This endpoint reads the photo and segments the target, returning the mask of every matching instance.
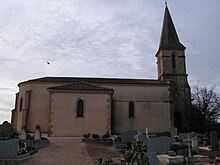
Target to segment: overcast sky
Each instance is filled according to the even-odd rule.
[[[46,0],[42,1],[36,0],[8,0],[6,1],[0,1],[0,108],[0,123],[5,120],[10,121],[11,111],[14,107],[15,95],[18,91],[17,84],[22,81],[45,76],[72,76],[95,77],[151,78],[157,79],[156,62],[155,55],[158,49],[165,6],[163,0]],[[189,82],[191,86],[199,83],[209,86],[215,85],[218,93],[220,93],[220,78],[219,74],[220,68],[220,56],[219,52],[220,40],[220,0],[168,0],[168,6],[171,14],[180,40],[187,48],[186,53],[187,71],[189,75]],[[49,66],[46,61],[50,62]]]

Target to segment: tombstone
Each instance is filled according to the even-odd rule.
[[[40,140],[41,138],[41,128],[38,124],[35,128],[34,139],[35,140]]]
[[[173,127],[172,126],[169,130],[171,139],[173,144],[175,141],[176,143],[176,138],[175,138],[177,134],[177,128]]]
[[[191,151],[192,137],[192,135],[190,139],[190,134],[188,134],[188,157],[191,158],[192,156]]]
[[[149,165],[159,165],[159,161],[157,157],[156,153],[154,149],[154,147],[151,141],[151,139],[148,140],[147,150],[148,152],[146,154],[147,157],[149,162]]]
[[[193,133],[192,132],[189,132],[189,133],[182,133],[182,134],[180,134],[180,140],[183,142],[183,144],[185,144],[188,145],[189,141],[191,141],[192,138],[192,135]],[[191,142],[190,143],[191,143]],[[191,145],[191,144],[190,144]]]
[[[171,146],[172,141],[170,137],[166,136],[162,136],[158,137],[150,138],[150,141],[152,145],[153,148],[154,146],[154,151],[157,153],[165,153],[169,151]]]
[[[211,150],[217,150],[218,148],[218,143],[217,136],[217,132],[215,131],[211,131],[210,134]]]
[[[121,135],[121,136],[119,141],[115,141],[116,150],[117,149],[119,149],[120,150],[124,148],[128,142],[134,142],[135,140],[134,136],[138,134],[138,131],[134,130],[130,130],[125,132]]]
[[[125,146],[124,147],[126,146],[128,142],[132,142],[131,143],[135,141],[135,135],[139,134],[138,133],[138,131],[134,130],[130,130],[125,132],[121,135],[121,144]]]
[[[0,159],[15,159],[17,157],[18,145],[18,139],[8,139],[10,140],[6,140],[0,141]]]
[[[198,152],[199,148],[198,143],[198,137],[196,133],[192,136],[192,150],[196,152]]]
[[[148,137],[139,133],[138,134],[134,136],[135,141],[136,141],[140,142],[138,141],[142,142],[143,147],[144,146],[148,144],[149,138],[146,138]]]
[[[138,135],[135,136],[136,141],[141,141],[144,148],[146,147],[147,151],[147,152],[144,153],[147,158],[148,158],[149,164],[150,165],[159,165],[159,161],[156,155],[156,154],[153,144],[151,140],[153,138],[147,138],[147,136],[138,134]]]
[[[26,140],[27,139],[27,135],[25,129],[23,127],[20,133],[20,139],[22,140]]]
[[[134,130],[130,130],[125,132],[124,132],[121,137],[121,142],[126,144],[128,142],[134,142],[135,141],[135,137],[134,136],[138,134],[138,131]]]
[[[6,121],[5,120],[1,126],[0,124],[0,139],[6,140],[7,139],[16,138],[16,132],[14,128],[13,128],[11,124]]]

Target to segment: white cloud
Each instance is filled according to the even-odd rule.
[[[144,78],[157,78],[155,54],[157,50],[161,31],[164,9],[164,3],[159,0],[152,1],[140,0],[76,0],[47,0],[43,1],[33,0],[28,1],[24,0],[8,0],[6,1],[0,1],[0,58],[1,62],[0,69],[0,96],[4,98],[0,106],[0,111],[9,114],[14,105],[14,96],[18,89],[17,84],[28,79],[45,76],[79,76],[102,77],[121,77]],[[196,1],[185,0],[183,1],[170,1],[169,6],[179,37],[183,44],[187,46],[186,56],[190,83],[193,84],[197,81],[202,81],[208,84],[215,84],[219,90],[220,80],[216,74],[220,68],[218,62],[220,58],[218,54],[218,45],[220,38],[219,32],[220,25],[219,21],[220,13],[218,7],[220,4],[220,0],[204,1],[194,0]],[[8,87],[12,90],[3,90]],[[50,66],[45,62],[50,61]],[[11,115],[6,115],[7,119]]]

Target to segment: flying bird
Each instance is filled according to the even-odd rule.
[[[51,63],[47,61],[48,66],[49,64]]]

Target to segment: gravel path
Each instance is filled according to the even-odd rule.
[[[33,154],[31,158],[22,162],[22,165],[96,165],[91,161],[93,160],[89,157],[85,147],[85,144],[81,142],[81,138],[71,137],[51,137],[53,138],[49,138],[50,142],[50,143],[46,148],[40,149],[37,153]]]

